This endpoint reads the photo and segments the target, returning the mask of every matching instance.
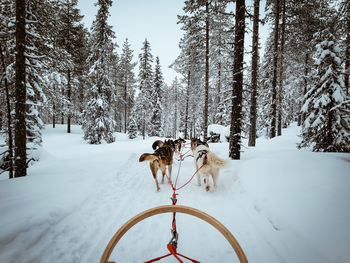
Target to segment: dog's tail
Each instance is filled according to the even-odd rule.
[[[209,151],[207,155],[208,160],[208,164],[209,163],[218,168],[224,168],[229,166],[230,164],[231,163],[227,160],[222,159],[219,157],[214,153],[210,151]]]
[[[157,156],[153,154],[147,153],[145,153],[141,155],[139,159],[139,162],[147,161],[151,161],[159,159],[158,156]]]
[[[157,148],[158,146],[158,148],[163,146],[164,142],[163,144],[163,141],[159,140],[156,140],[152,145],[153,150],[156,150]]]

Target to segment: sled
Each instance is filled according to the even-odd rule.
[[[144,211],[135,216],[126,222],[114,235],[107,245],[101,258],[100,263],[117,263],[113,261],[109,261],[109,258],[112,252],[119,241],[128,230],[141,221],[149,217],[160,214],[167,213],[182,213],[190,215],[201,219],[210,224],[220,232],[230,244],[239,259],[240,263],[248,263],[247,259],[241,247],[235,238],[229,230],[221,223],[213,217],[197,209],[186,206],[176,205],[165,205],[152,208]],[[174,255],[176,254],[188,259],[189,258],[177,253],[175,248],[175,252],[170,249],[168,243],[169,254],[159,258],[147,262],[152,262],[160,260],[162,258],[172,255],[177,258],[179,262],[183,262]],[[193,262],[197,262],[199,261],[189,259]]]

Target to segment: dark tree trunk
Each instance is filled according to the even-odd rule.
[[[277,100],[276,102],[277,96],[277,75],[278,53],[278,44],[279,22],[279,0],[275,0],[274,2],[275,6],[274,10],[275,14],[274,35],[274,43],[273,64],[273,70],[272,91],[272,114],[271,123],[270,138],[272,138],[276,136],[276,128],[277,106]]]
[[[16,84],[15,93],[16,100],[15,109],[15,119],[16,117],[15,126],[15,177],[26,176],[26,79],[25,56],[25,39],[26,35],[25,26],[26,2],[25,0],[16,0],[16,55],[15,70],[16,75],[15,86]]]
[[[206,57],[205,61],[206,65],[205,82],[205,92],[204,111],[204,125],[203,123],[204,137],[203,139],[205,143],[207,140],[208,117],[208,106],[209,86],[209,3],[210,2],[206,1]]]
[[[68,81],[67,82],[67,97],[70,104],[71,101],[71,73],[70,69],[68,69],[67,76]],[[67,133],[71,133],[71,108],[69,104],[69,106],[67,120]]]
[[[347,7],[347,34],[346,43],[345,62],[345,70],[346,74],[344,79],[346,96],[349,96],[349,92],[350,87],[349,83],[350,73],[350,4],[348,4]]]
[[[188,82],[186,94],[186,98],[185,115],[185,128],[184,139],[187,139],[188,137],[188,117],[189,101],[189,97],[190,83],[190,79],[191,73],[189,69],[188,74]]]
[[[308,67],[309,59],[309,55],[307,52],[305,55],[305,60],[304,64],[305,62],[304,75],[304,84],[303,97],[305,97],[306,92],[307,94],[308,80]],[[303,124],[305,120],[305,113],[302,113],[301,116],[301,124]],[[303,104],[304,104],[304,100],[301,106],[301,108]]]
[[[6,69],[4,57],[2,47],[2,45],[0,45],[0,51],[2,67],[3,67],[5,76],[4,78],[5,90],[6,99],[7,113],[7,125],[8,133],[9,161],[9,179],[13,178],[13,146],[12,125],[11,109],[10,102],[9,93],[9,89],[7,79]]]
[[[177,126],[177,110],[178,112],[177,108],[178,100],[177,94],[178,90],[177,89],[177,85],[175,85],[175,110],[174,123],[173,134],[173,138],[177,139],[176,138]]]
[[[53,102],[53,111],[52,120],[52,124],[53,128],[55,128],[56,122],[56,112],[55,114],[56,109],[55,102]]]
[[[61,112],[62,110],[61,115],[61,123],[63,126],[64,122],[64,103],[62,103],[62,105]],[[62,95],[63,99],[65,95],[64,93],[64,89],[62,86],[62,92],[61,90]]]
[[[252,58],[252,62],[251,85],[251,94],[250,117],[250,126],[248,146],[255,146],[256,142],[256,129],[257,107],[256,103],[257,99],[257,85],[258,63],[258,57],[259,35],[259,12],[260,0],[254,0],[254,14],[253,27]]]
[[[279,71],[279,78],[278,107],[278,128],[277,135],[280,136],[282,135],[282,111],[283,91],[283,77],[284,73],[283,64],[283,58],[285,39],[285,4],[286,6],[285,0],[283,0],[282,5],[282,11],[281,40],[280,52]]]
[[[242,109],[242,97],[243,75],[244,44],[245,24],[245,0],[236,0],[236,10],[235,35],[234,54],[233,77],[232,101],[231,124],[230,130],[229,153],[230,158],[235,159],[240,159],[241,135]]]
[[[216,104],[217,106],[216,113],[218,113],[219,106],[220,102],[221,88],[221,76],[222,66],[220,61],[218,64],[218,76],[217,91]],[[222,123],[219,123],[219,119],[215,116],[214,115],[214,119],[217,124],[220,124]],[[221,52],[219,50],[219,57]]]
[[[125,81],[124,92],[124,131],[126,134],[127,130],[127,80]]]

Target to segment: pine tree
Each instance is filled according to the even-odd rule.
[[[150,131],[151,136],[163,136],[163,126],[161,121],[162,117],[161,115],[162,113],[162,109],[161,100],[163,93],[162,89],[163,83],[163,79],[161,70],[159,57],[157,55],[156,60],[156,62],[154,72],[154,88],[153,93],[151,96],[153,107],[152,111],[153,115],[151,119],[152,128],[151,133]]]
[[[350,111],[349,104],[344,93],[344,84],[341,72],[341,64],[340,47],[335,43],[335,38],[332,33],[328,33],[327,40],[323,41],[317,45],[317,50],[316,55],[317,59],[315,65],[317,74],[314,82],[314,86],[305,94],[305,103],[302,108],[302,111],[306,117],[302,127],[302,135],[303,140],[298,147],[306,147],[311,145],[313,151],[334,152],[350,152]]]
[[[135,116],[135,112],[132,110],[131,109],[130,116],[130,122],[129,120],[127,129],[128,137],[131,139],[133,139],[137,137],[137,124]]]
[[[84,139],[88,141],[91,144],[100,144],[103,139],[109,144],[115,140],[113,133],[115,124],[113,119],[111,116],[111,105],[113,105],[114,95],[114,85],[110,71],[114,45],[111,40],[115,37],[111,27],[107,22],[107,19],[109,15],[109,8],[112,4],[112,0],[98,0],[97,5],[99,7],[98,12],[92,26],[92,49],[88,61],[91,66],[89,75],[91,80],[92,85],[89,90],[89,100],[83,114],[83,122],[82,126],[84,133]]]
[[[139,82],[139,94],[137,98],[136,105],[137,105],[136,109],[136,113],[138,117],[137,122],[138,128],[141,132],[144,140],[145,139],[145,135],[150,133],[151,122],[152,114],[152,99],[151,99],[153,92],[153,74],[152,67],[153,57],[151,53],[151,48],[149,42],[145,38],[142,49],[143,53],[139,54],[139,76],[138,74]]]
[[[71,133],[71,119],[74,112],[73,108],[74,108],[72,101],[72,96],[75,92],[74,87],[74,83],[76,83],[77,75],[77,70],[76,65],[80,55],[79,49],[84,47],[84,43],[81,38],[83,34],[83,27],[81,21],[83,17],[77,7],[78,0],[63,0],[60,4],[59,16],[60,24],[58,35],[59,40],[58,42],[59,44],[67,54],[66,59],[65,66],[67,84],[66,82],[66,90],[63,86],[63,94],[61,94],[67,98],[67,103],[66,107],[65,112],[67,116],[67,133]]]
[[[131,109],[133,106],[134,102],[135,90],[135,86],[134,88],[136,82],[133,70],[136,65],[137,64],[132,62],[133,56],[133,52],[130,47],[128,40],[127,38],[123,44],[122,53],[120,58],[120,62],[118,67],[119,71],[119,76],[120,86],[122,90],[124,111],[124,132],[128,131],[127,130],[127,125]]]

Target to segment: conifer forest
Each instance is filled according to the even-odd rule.
[[[116,33],[108,21],[112,4],[118,6],[118,0],[96,0],[97,12],[89,29],[82,22],[83,16],[78,7],[78,0],[0,0],[0,128],[2,138],[0,152],[1,172],[7,172],[9,178],[25,176],[30,165],[41,160],[35,153],[42,143],[42,133],[45,126],[66,125],[66,133],[71,133],[71,125],[80,125],[83,131],[83,138],[87,144],[115,143],[115,132],[125,133],[130,138],[155,136],[175,139],[180,136],[186,139],[200,137],[205,141],[212,139],[213,133],[208,132],[208,126],[215,124],[230,128],[226,139],[229,144],[228,156],[232,159],[240,159],[242,139],[247,137],[250,146],[255,147],[257,138],[264,136],[272,138],[282,135],[282,129],[295,122],[301,127],[299,148],[308,148],[316,152],[350,152],[350,1],[346,0],[235,0],[184,0],[183,12],[177,16],[183,35],[178,44],[181,51],[170,66],[177,74],[172,83],[165,83],[161,64],[162,58],[153,53],[151,42],[146,37],[140,50],[133,50],[127,38],[116,41]],[[265,43],[261,43],[259,28],[267,23],[271,27]]]

